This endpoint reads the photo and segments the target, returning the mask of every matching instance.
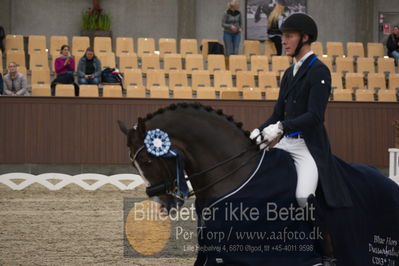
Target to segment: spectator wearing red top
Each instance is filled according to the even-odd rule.
[[[74,78],[75,62],[74,57],[70,55],[70,47],[67,45],[62,45],[61,50],[60,49],[61,56],[56,59],[55,61],[55,65],[56,79],[52,82],[51,87],[51,95],[54,96],[55,94],[55,88],[57,83],[66,84],[73,84],[75,88],[75,96],[79,96],[79,89],[78,85],[74,82]]]

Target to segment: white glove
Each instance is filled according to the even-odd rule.
[[[256,139],[256,144],[260,146],[259,147],[261,150],[265,148],[266,148],[266,144],[264,143],[260,143],[264,140],[263,139],[262,135],[259,129],[257,128],[256,128],[251,132],[250,137],[251,140]]]
[[[260,131],[258,128],[255,128],[250,134],[250,139],[252,140],[256,138],[257,139],[261,136]]]
[[[271,142],[281,135],[283,133],[282,126],[280,122],[277,122],[277,123],[270,125],[263,129],[262,132],[263,139],[268,140],[266,141]]]

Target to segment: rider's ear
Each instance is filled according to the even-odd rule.
[[[138,125],[137,129],[139,134],[139,136],[144,136],[146,132],[145,124],[145,120],[143,118],[139,117],[138,120]]]

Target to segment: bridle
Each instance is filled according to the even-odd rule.
[[[155,158],[159,158],[168,174],[167,180],[164,179],[163,182],[156,184],[147,186],[146,190],[146,194],[150,197],[166,194],[171,196],[176,199],[184,202],[185,199],[204,191],[210,188],[228,177],[246,165],[260,153],[264,151],[260,149],[245,161],[232,170],[221,177],[217,178],[211,183],[203,187],[196,190],[184,191],[187,186],[186,182],[212,171],[242,156],[252,149],[254,147],[250,145],[236,154],[202,171],[194,173],[187,177],[184,176],[184,169],[178,166],[176,170],[176,177],[172,179],[170,170],[167,166],[163,155]],[[129,157],[133,164],[136,168],[137,159],[141,153],[145,150],[146,146],[142,144],[133,154],[129,150]],[[184,162],[184,154],[177,149],[172,150],[179,155],[176,156],[176,161],[180,160]],[[147,152],[148,156],[152,155]]]

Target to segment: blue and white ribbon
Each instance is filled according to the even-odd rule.
[[[158,157],[162,156],[168,153],[170,149],[171,145],[171,143],[169,137],[167,133],[159,129],[154,129],[156,130],[152,130],[148,131],[146,136],[144,142],[146,146],[148,153]]]
[[[184,172],[184,162],[183,155],[177,150],[171,149],[171,142],[167,133],[159,129],[157,129],[148,131],[144,141],[146,147],[149,154],[151,154],[157,157],[169,157],[176,158],[176,178],[175,182],[177,190],[176,193],[177,196],[182,199],[186,199],[189,194],[189,189],[185,179]]]

